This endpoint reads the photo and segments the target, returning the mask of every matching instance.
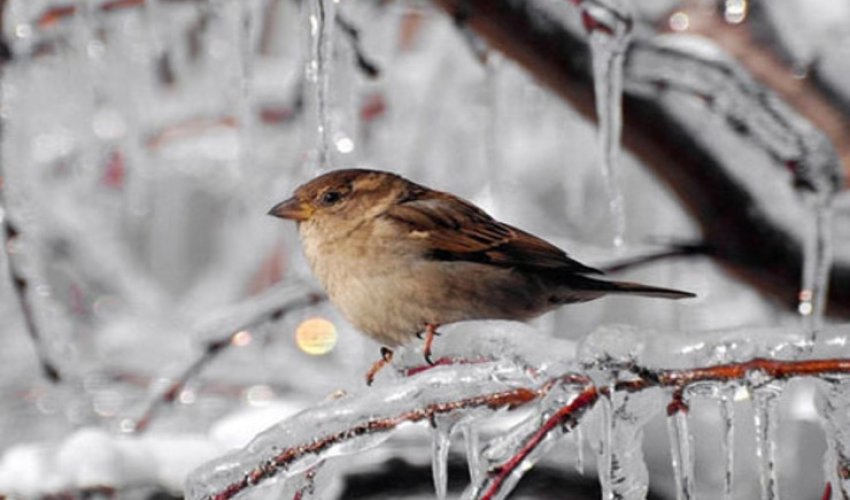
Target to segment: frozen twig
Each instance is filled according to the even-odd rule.
[[[28,334],[31,340],[43,374],[50,382],[57,383],[61,381],[61,376],[58,369],[49,358],[40,330],[35,319],[30,297],[30,282],[20,269],[16,269],[15,262],[16,258],[11,249],[20,245],[20,234],[15,224],[9,220],[8,214],[4,214],[2,223],[4,237],[2,242],[6,255],[9,275],[12,283],[12,287],[21,309]]]
[[[610,385],[596,385],[589,376],[582,373],[569,373],[551,378],[537,385],[492,391],[492,386],[474,395],[462,390],[465,397],[454,399],[429,395],[416,406],[394,412],[385,412],[383,408],[375,408],[371,417],[355,421],[328,434],[319,434],[306,441],[286,444],[280,441],[298,436],[289,429],[299,427],[296,421],[336,414],[328,408],[315,408],[289,422],[284,422],[262,435],[245,452],[258,465],[226,482],[204,474],[210,474],[231,477],[227,470],[208,464],[203,474],[195,473],[197,483],[211,489],[190,491],[189,497],[222,500],[230,498],[260,482],[282,474],[291,474],[303,469],[295,465],[311,456],[307,463],[314,465],[333,455],[330,449],[371,435],[391,432],[403,423],[426,421],[455,412],[469,412],[476,408],[515,408],[535,403],[559,387],[567,387],[574,391],[567,402],[553,411],[520,443],[506,460],[491,465],[474,488],[474,498],[485,500],[503,497],[516,483],[507,479],[529,468],[526,463],[551,433],[572,431],[601,397],[620,392],[636,393],[653,388],[667,388],[673,391],[666,411],[671,415],[688,410],[682,395],[691,385],[708,382],[739,382],[752,385],[754,380],[782,380],[794,377],[824,377],[850,374],[850,359],[838,358],[786,361],[762,358],[755,358],[748,361],[685,369],[654,369],[632,366],[622,371],[622,376]],[[430,387],[438,394],[448,391],[433,384],[441,375],[428,370],[403,379],[396,385],[382,389],[392,389],[396,400],[406,400],[398,394],[419,393],[417,387]],[[346,415],[357,414],[353,407],[383,399],[382,394],[366,393],[359,398],[327,403],[335,408],[348,403]],[[231,467],[240,460],[232,456],[219,461]],[[452,382],[458,385],[471,382]]]
[[[599,269],[606,273],[611,273],[620,272],[665,260],[673,258],[683,257],[710,256],[711,249],[706,245],[701,243],[676,243],[660,250],[642,255],[626,258],[610,264],[598,266]]]
[[[725,364],[708,367],[678,370],[662,370],[632,369],[635,378],[617,381],[614,385],[614,390],[632,393],[655,387],[665,387],[674,389],[671,401],[667,408],[668,415],[687,410],[687,405],[682,402],[681,395],[688,386],[701,382],[712,381],[728,382],[733,381],[745,382],[751,372],[760,372],[773,381],[797,377],[816,377],[850,373],[850,359],[839,358],[790,361],[757,358],[746,362]],[[477,490],[481,500],[497,498],[507,477],[513,473],[544,439],[546,435],[556,430],[567,431],[575,427],[581,417],[594,405],[601,395],[607,394],[608,388],[588,384],[564,406],[547,419],[533,435],[521,445],[517,453],[507,461],[490,470]]]
[[[195,377],[226,348],[237,343],[243,331],[269,321],[277,321],[289,312],[316,304],[325,298],[314,292],[302,292],[298,295],[292,296],[294,286],[280,287],[278,289],[248,300],[202,321],[194,328],[195,334],[204,339],[200,354],[171,383],[165,390],[153,397],[139,419],[135,423],[132,430],[136,433],[144,432],[162,408],[174,402],[191,379]],[[216,331],[225,331],[230,333],[216,335]]]
[[[226,500],[262,481],[284,472],[295,462],[307,456],[316,454],[351,440],[375,434],[388,433],[403,424],[431,420],[441,415],[478,408],[487,408],[491,410],[520,407],[539,397],[541,391],[527,388],[516,388],[497,392],[483,393],[477,396],[458,400],[440,401],[399,413],[376,417],[363,421],[352,427],[320,437],[296,446],[280,448],[273,456],[266,457],[258,466],[234,481],[227,484],[221,489],[205,496],[190,496],[194,498],[208,498],[216,500]]]
[[[373,79],[379,77],[381,72],[376,63],[371,60],[364,52],[360,39],[360,32],[358,28],[341,13],[337,13],[335,19],[336,25],[346,37],[349,41],[352,50],[353,50],[358,68],[368,77]]]

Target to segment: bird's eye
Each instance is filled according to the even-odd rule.
[[[327,206],[332,205],[336,203],[341,200],[342,196],[340,192],[336,191],[328,191],[322,195],[321,199],[321,203]]]

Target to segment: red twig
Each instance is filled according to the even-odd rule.
[[[593,386],[588,386],[567,405],[561,408],[553,415],[526,441],[515,455],[511,457],[508,461],[491,472],[487,478],[488,484],[480,498],[486,500],[493,498],[500,490],[505,480],[545,438],[553,429],[571,429],[576,425],[581,415],[595,404],[601,392]]]

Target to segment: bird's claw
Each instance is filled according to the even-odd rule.
[[[365,377],[367,386],[371,386],[377,373],[392,361],[393,357],[393,351],[390,349],[385,347],[381,347],[380,353],[382,357],[372,365]]]

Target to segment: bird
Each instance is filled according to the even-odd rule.
[[[691,292],[634,283],[601,279],[602,272],[569,257],[566,252],[543,239],[495,219],[474,204],[452,194],[423,186],[392,172],[366,169],[342,169],[328,172],[300,185],[291,197],[273,206],[268,215],[295,221],[305,256],[311,269],[333,303],[354,327],[383,345],[380,358],[366,374],[370,386],[376,373],[392,359],[392,349],[424,335],[423,355],[432,365],[431,348],[439,326],[463,321],[491,319],[525,321],[566,304],[589,301],[612,293],[671,299],[695,298]]]

